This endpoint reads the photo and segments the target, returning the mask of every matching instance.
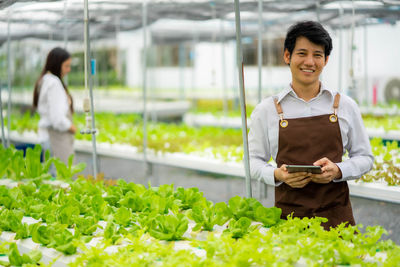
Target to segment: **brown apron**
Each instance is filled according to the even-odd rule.
[[[332,162],[337,163],[342,161],[343,149],[342,139],[338,120],[336,114],[339,103],[340,95],[336,94],[333,107],[335,113],[310,117],[291,119],[284,119],[282,110],[280,105],[275,98],[276,109],[280,117],[278,153],[276,159],[278,167],[284,164],[291,165],[311,165],[316,161],[326,156]],[[284,183],[275,188],[275,206],[282,209],[282,219],[286,219],[287,215],[293,213],[293,217],[326,217],[328,222],[322,224],[326,230],[347,221],[352,225],[355,225],[352,209],[349,197],[349,191],[347,182],[341,182],[335,183],[331,181],[329,184],[322,184],[311,182],[302,188],[293,188]]]

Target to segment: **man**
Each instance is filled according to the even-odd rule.
[[[355,225],[350,201],[347,180],[357,179],[373,167],[373,157],[369,141],[357,104],[349,97],[327,87],[319,81],[319,77],[327,63],[332,49],[332,41],[327,31],[318,22],[306,21],[290,26],[284,44],[284,60],[291,70],[292,80],[288,88],[277,95],[265,99],[257,105],[251,116],[251,123],[249,135],[249,148],[251,173],[253,178],[263,178],[267,184],[275,185],[275,206],[282,208],[282,219],[292,213],[296,217],[312,217],[316,216],[328,218],[328,222],[323,224],[326,230],[343,222]],[[321,166],[322,174],[313,174],[305,172],[289,173],[285,165],[310,165]],[[267,163],[272,156],[277,164],[277,168]],[[342,162],[342,156],[347,149],[349,158]]]

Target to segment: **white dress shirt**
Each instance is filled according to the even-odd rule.
[[[52,128],[56,130],[62,131],[66,131],[70,128],[72,123],[68,117],[69,112],[69,102],[67,94],[59,78],[51,73],[46,73],[42,78],[41,82],[39,95],[38,106],[37,110],[40,116],[40,119],[38,125],[39,128],[38,133],[40,142],[44,142],[49,139],[47,131],[47,128]]]
[[[277,95],[265,99],[260,103],[256,107],[251,115],[250,131],[248,137],[251,176],[255,179],[262,179],[268,184],[278,186],[283,182],[275,182],[274,175],[274,169],[277,167],[272,164],[268,163],[271,157],[275,160],[278,152],[279,118],[273,101],[273,97],[277,97],[283,111],[283,117],[289,119],[314,116],[333,113],[333,101],[337,91],[333,91],[326,88],[321,83],[321,89],[318,95],[307,102],[297,96],[291,86]],[[349,158],[340,163],[336,163],[342,173],[342,178],[333,180],[337,182],[359,178],[372,168],[374,159],[371,150],[370,142],[363,123],[360,111],[356,103],[348,96],[341,94],[337,116],[338,114],[341,135],[343,144],[343,153],[348,152]],[[299,137],[299,142],[301,142],[301,137]]]

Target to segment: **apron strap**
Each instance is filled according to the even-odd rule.
[[[278,103],[278,99],[276,98],[274,98],[274,102],[276,110],[280,118],[281,123],[280,123],[283,128],[287,127],[287,121],[283,119],[283,112],[280,103]],[[338,92],[335,96],[333,106],[334,111],[334,115],[331,115],[330,118],[331,122],[336,122],[337,120],[337,112],[339,105],[340,98],[340,94]]]
[[[340,96],[340,95],[338,92],[335,96],[333,105],[334,113],[335,114],[330,115],[329,119],[332,123],[336,123],[338,121],[337,112],[339,104]]]
[[[282,114],[283,117],[283,113],[280,103],[278,103],[278,99],[276,98],[274,98],[274,101],[275,107],[279,116],[280,115]]]
[[[337,114],[337,110],[339,106],[340,96],[340,95],[338,92],[335,96],[334,101],[333,108],[335,112],[335,116]],[[277,111],[278,115],[283,115],[283,113],[280,103],[278,103],[278,99],[276,98],[274,98],[274,101],[275,107]]]
[[[278,103],[278,99],[276,98],[274,98],[275,107],[280,118],[280,125],[282,128],[286,128],[288,125],[288,121],[283,119],[283,113],[280,103]]]
[[[337,110],[339,106],[340,96],[340,94],[338,93],[335,95],[333,107],[334,111],[334,114],[337,115]]]

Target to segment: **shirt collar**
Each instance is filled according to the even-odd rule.
[[[286,89],[282,91],[277,95],[278,99],[278,103],[280,103],[287,95],[291,94],[295,97],[298,98],[291,85],[290,83],[289,85]],[[324,86],[324,85],[321,81],[321,89],[317,96],[315,97],[320,97],[324,92],[328,92],[332,98],[335,96],[334,92]]]

